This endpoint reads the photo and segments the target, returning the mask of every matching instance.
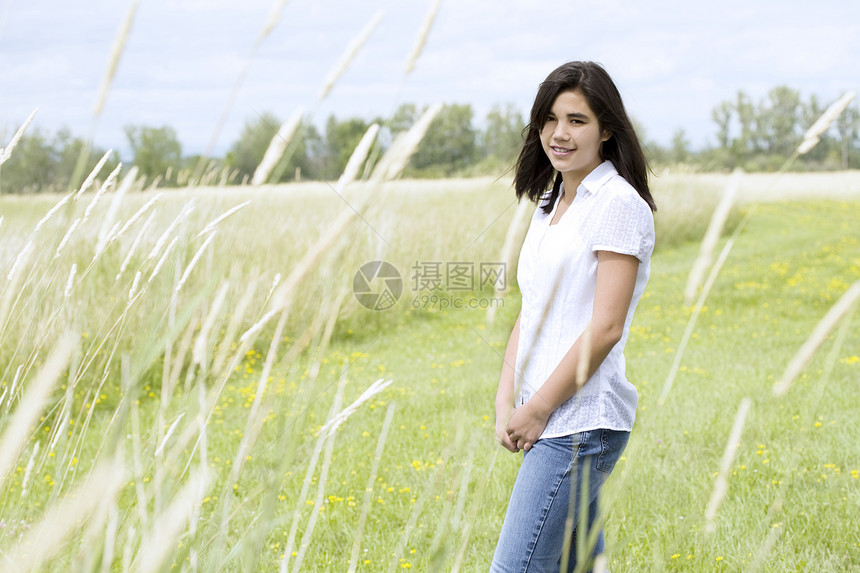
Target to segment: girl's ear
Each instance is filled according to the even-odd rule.
[[[601,142],[604,142],[610,139],[612,135],[612,133],[604,130],[601,137]]]

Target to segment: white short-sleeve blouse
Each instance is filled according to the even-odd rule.
[[[603,250],[636,256],[639,263],[634,291],[625,322],[622,337],[584,387],[552,414],[541,437],[556,437],[599,428],[632,431],[639,394],[626,377],[623,351],[636,306],[644,291],[650,272],[650,260],[655,241],[654,220],[649,206],[618,172],[610,161],[605,161],[590,173],[580,184],[573,202],[555,225],[549,224],[559,203],[546,215],[539,206],[535,211],[520,253],[517,277],[522,296],[519,338],[516,359],[517,406],[525,403],[546,380],[591,320],[597,273],[597,251]]]

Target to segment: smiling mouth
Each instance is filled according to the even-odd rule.
[[[550,146],[553,151],[560,154],[565,154],[574,151],[574,149],[556,146]]]

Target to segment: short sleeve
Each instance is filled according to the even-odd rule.
[[[600,214],[595,226],[594,240],[592,244],[592,251],[605,250],[634,256],[644,263],[650,256],[653,250],[655,237],[653,216],[649,206],[634,190],[634,192],[614,195]]]

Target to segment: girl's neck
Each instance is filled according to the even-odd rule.
[[[579,186],[586,177],[589,174],[602,163],[602,161],[585,169],[573,171],[562,172],[562,178],[565,191],[566,189],[566,194],[571,200],[575,196]]]
[[[583,174],[571,172],[562,173],[563,189],[563,199],[568,202],[572,202],[572,201],[576,194],[579,186],[587,174]]]

